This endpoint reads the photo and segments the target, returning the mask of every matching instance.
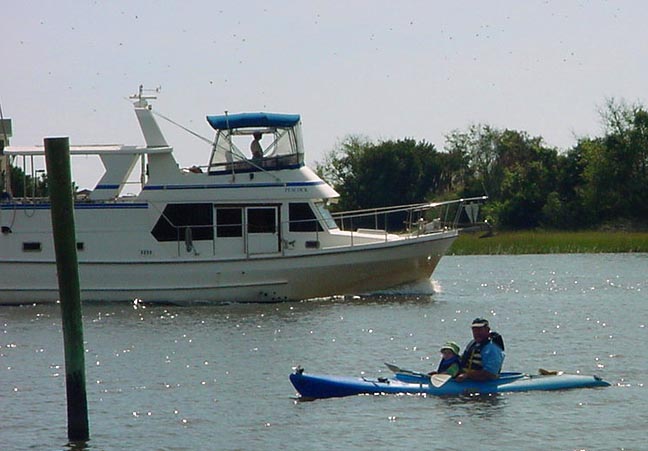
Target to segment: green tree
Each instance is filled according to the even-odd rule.
[[[15,166],[11,166],[11,190],[14,197],[47,197],[49,193],[47,174],[42,172],[37,178],[27,174],[19,167]]]
[[[598,222],[623,218],[641,221],[648,220],[648,143],[648,113],[641,105],[630,105],[610,99],[601,114],[605,122],[606,136],[581,141],[578,146],[582,148],[585,165],[583,173],[584,181],[582,191],[583,202],[587,210],[591,211]]]
[[[487,125],[474,125],[465,132],[455,131],[446,138],[450,151],[460,153],[465,156],[471,175],[465,178],[466,182],[465,189],[467,195],[477,195],[485,193],[489,196],[489,202],[484,209],[484,213],[494,219],[498,225],[508,228],[526,228],[539,226],[543,218],[543,209],[549,194],[555,189],[558,154],[556,150],[545,146],[541,137],[530,137],[526,132],[511,130],[498,130]]]
[[[332,151],[327,154],[323,163],[317,165],[316,170],[325,179],[340,193],[340,200],[336,207],[338,211],[402,205],[424,202],[431,196],[444,193],[451,188],[454,182],[453,172],[447,168],[451,157],[437,152],[433,145],[424,141],[417,142],[412,139],[390,140],[373,143],[361,137],[351,136],[345,139]],[[389,228],[400,225],[397,219]]]
[[[542,210],[542,219],[540,224],[544,227],[562,229],[570,229],[575,230],[591,223],[593,218],[590,212],[585,208],[582,195],[584,182],[584,146],[580,144],[565,153],[558,155],[556,163],[556,188],[548,194],[545,205]]]
[[[383,141],[375,144],[357,136],[351,136],[342,141],[337,148],[327,154],[323,164],[318,164],[316,168],[318,173],[333,185],[341,196],[339,209],[354,209],[380,207],[411,203],[424,202],[429,194],[446,189],[452,182],[452,176],[443,171],[443,159],[432,144],[423,141],[419,142],[409,139]]]
[[[461,160],[463,172],[458,175],[462,183],[466,195],[476,195],[487,194],[495,198],[499,197],[502,175],[498,168],[497,144],[500,132],[487,125],[480,124],[471,126],[464,132],[456,130],[447,135],[445,149],[450,155],[457,155],[456,159]]]

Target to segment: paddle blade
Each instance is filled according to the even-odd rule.
[[[384,364],[386,365],[389,370],[395,373],[400,373],[401,371],[401,370],[398,366],[385,362]]]
[[[434,387],[438,388],[442,386],[451,379],[452,379],[452,376],[448,374],[435,374],[431,376],[431,382]]]
[[[425,374],[418,372],[413,371],[406,369],[401,368],[395,365],[385,362],[385,365],[393,372],[397,375],[405,375],[428,378],[426,377],[429,377]]]

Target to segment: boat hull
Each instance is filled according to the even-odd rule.
[[[132,301],[181,303],[204,302],[272,302],[368,292],[429,279],[439,261],[456,237],[456,230],[401,240],[359,245],[337,249],[324,249],[306,254],[288,254],[262,255],[241,259],[194,258],[178,260],[136,262],[122,261],[79,261],[79,267],[82,301]],[[0,262],[0,304],[15,304],[56,302],[59,298],[55,261],[12,262]]]
[[[290,381],[302,398],[311,399],[342,397],[364,394],[422,394],[438,396],[472,394],[487,394],[541,390],[557,390],[594,387],[603,387],[611,385],[596,376],[575,375],[571,374],[549,375],[529,375],[521,373],[503,373],[499,379],[491,381],[480,382],[472,381],[456,382],[451,380],[439,387],[435,387],[430,383],[429,378],[418,378],[410,376],[403,379],[397,377],[390,379],[373,379],[337,376],[306,374],[301,372],[297,372],[290,375]]]

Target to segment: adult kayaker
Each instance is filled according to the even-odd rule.
[[[462,356],[462,372],[454,379],[459,382],[466,380],[484,381],[488,380],[497,379],[501,370],[505,355],[503,348],[491,340],[491,332],[489,323],[486,319],[480,318],[476,318],[471,325],[473,339],[466,347]]]

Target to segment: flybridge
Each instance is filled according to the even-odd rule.
[[[216,132],[208,173],[215,174],[226,172],[238,173],[288,169],[296,169],[303,165],[304,146],[301,131],[300,115],[265,112],[244,112],[235,114],[211,115],[206,117],[208,122]],[[249,149],[253,141],[258,148],[255,156]]]

